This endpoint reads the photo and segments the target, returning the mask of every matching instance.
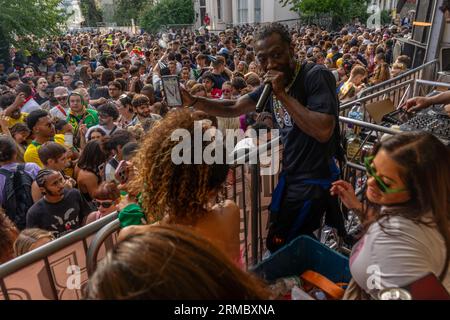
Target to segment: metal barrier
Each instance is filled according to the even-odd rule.
[[[96,234],[94,238],[89,247],[87,254],[87,268],[88,276],[91,276],[94,272],[97,266],[99,252],[104,242],[114,234],[120,230],[120,220],[116,219],[105,226]]]
[[[47,244],[0,266],[0,300],[73,300],[82,298],[82,286],[87,282],[86,261],[86,256],[92,236],[104,226],[117,218],[116,212],[102,219],[94,222]]]
[[[117,213],[106,217],[29,253],[0,266],[0,299],[46,299],[59,300],[80,299],[82,295],[81,288],[87,282],[88,276],[94,272],[101,253],[105,254],[107,249],[114,245],[114,236],[108,244],[106,240],[118,230]],[[236,160],[237,165],[232,169],[232,182],[228,183],[224,190],[226,198],[234,200],[241,209],[241,245],[243,249],[247,268],[250,264],[254,265],[261,261],[265,250],[264,241],[267,231],[263,226],[267,224],[268,214],[268,209],[273,191],[278,181],[278,175],[261,176],[260,171],[261,167],[259,162],[244,165],[254,156],[259,161],[258,154],[263,150],[270,150],[274,153],[282,151],[276,148],[280,145],[280,136],[265,145],[248,153]],[[438,87],[442,86],[450,88],[450,84],[421,80],[410,79],[374,94],[360,98],[358,102],[365,103],[378,100],[384,95],[390,95],[395,91],[401,89],[412,94],[426,87]],[[380,141],[382,134],[398,134],[396,131],[365,121],[361,121],[341,116],[340,121],[343,134],[348,125],[357,126],[364,129],[366,137],[360,144],[359,152],[370,138],[374,142]],[[358,162],[349,160],[342,169],[344,173],[344,178],[352,183],[357,191],[361,194],[361,187],[365,178],[365,168]],[[340,247],[330,243],[330,236],[334,236],[330,231],[325,238],[325,228],[319,237],[324,242],[338,250],[342,251]],[[354,217],[351,215],[351,221],[347,224],[349,229],[353,226]],[[69,282],[78,278],[74,285]],[[409,94],[404,94],[403,100]]]
[[[341,112],[351,109],[356,103],[371,103],[379,101],[383,99],[382,95],[388,92],[393,92],[389,97],[396,107],[401,101],[405,95],[412,94],[404,84],[413,82],[422,78],[422,75],[427,72],[433,71],[436,76],[439,66],[439,60],[433,60],[415,69],[406,72],[392,79],[366,89],[361,92],[356,100],[350,101],[341,105]],[[425,93],[414,90],[414,94],[416,95]],[[391,91],[395,88],[397,91]]]
[[[240,236],[241,248],[243,252],[246,266],[257,264],[261,259],[263,253],[264,247],[265,230],[263,226],[267,223],[268,215],[268,208],[271,198],[272,192],[277,182],[278,175],[264,176],[260,175],[260,166],[258,154],[263,151],[280,152],[277,148],[280,143],[280,137],[276,137],[268,143],[235,159],[235,164],[231,172],[232,182],[228,182],[223,191],[226,199],[233,200],[240,207],[241,221]],[[118,221],[113,221],[97,233],[88,250],[87,259],[87,269],[89,276],[95,271],[98,259],[97,254],[105,239],[115,232],[119,229]],[[256,159],[255,163],[250,162],[251,159]]]
[[[340,115],[344,117],[348,117],[349,113],[354,106],[359,105],[362,107],[365,112],[363,114],[363,121],[369,123],[373,123],[374,119],[366,112],[368,106],[374,103],[385,101],[390,101],[395,109],[399,107],[410,98],[417,96],[425,96],[434,90],[446,88],[450,89],[450,83],[432,81],[417,79],[409,79],[397,84],[395,84],[378,92],[358,98],[359,99],[346,103],[340,107]]]

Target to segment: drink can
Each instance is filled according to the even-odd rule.
[[[407,290],[400,288],[389,288],[387,289],[381,290],[378,295],[379,300],[412,300],[412,296],[411,295]]]
[[[371,143],[367,143],[362,147],[361,154],[361,159],[363,160],[367,157],[371,156],[371,155],[373,151],[374,145]]]

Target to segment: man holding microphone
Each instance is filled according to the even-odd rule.
[[[302,65],[295,60],[294,48],[288,30],[280,24],[275,23],[261,28],[256,37],[256,56],[265,74],[264,79],[265,85],[235,101],[227,100],[213,100],[201,97],[193,97],[186,90],[182,89],[184,104],[215,116],[226,117],[235,117],[254,111],[264,91],[273,90],[263,108],[271,112],[279,130],[284,147],[283,162],[283,169],[280,175],[280,183],[274,191],[270,208],[270,221],[267,247],[272,253],[301,234],[313,236],[313,232],[319,228],[323,214],[327,213],[328,224],[337,228],[340,236],[345,236],[343,220],[336,198],[330,196],[329,188],[332,182],[338,179],[339,173],[335,159],[340,153],[340,142],[338,120],[338,99],[336,95],[334,77],[324,66],[309,64]]]

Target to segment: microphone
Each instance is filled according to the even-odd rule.
[[[256,112],[259,113],[263,112],[270,96],[272,93],[272,87],[270,83],[266,84],[265,85],[263,91],[259,100],[256,106]]]

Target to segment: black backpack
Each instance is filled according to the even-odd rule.
[[[5,178],[5,183],[3,193],[4,208],[8,217],[13,221],[18,229],[21,230],[25,229],[26,225],[26,216],[29,208],[33,205],[32,192],[31,190],[33,179],[29,174],[25,172],[25,164],[19,164],[15,172],[11,172],[0,167],[0,172]]]

